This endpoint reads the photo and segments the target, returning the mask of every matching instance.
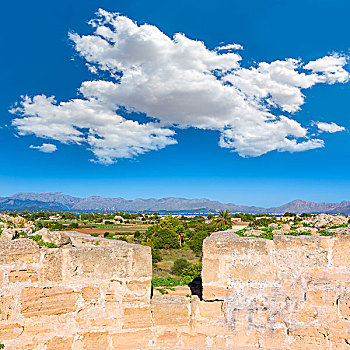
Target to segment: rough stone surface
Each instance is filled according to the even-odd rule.
[[[203,300],[211,301],[216,297],[223,300],[223,310],[226,325],[231,327],[233,343],[253,348],[258,347],[269,349],[345,349],[350,348],[350,258],[348,253],[350,248],[350,236],[344,235],[331,237],[309,236],[275,236],[273,241],[232,237],[222,234],[214,234],[203,242]],[[217,261],[217,271],[214,276],[212,261]]]
[[[73,232],[66,232],[74,245],[51,249],[40,247],[37,243],[27,239],[0,242],[0,343],[5,343],[5,349],[37,350],[130,349],[271,349],[275,350],[296,349],[350,349],[350,235],[340,235],[332,237],[310,236],[277,236],[272,240],[249,237],[239,237],[231,232],[215,233],[203,242],[203,301],[196,296],[188,296],[189,289],[182,287],[166,295],[155,294],[150,300],[152,268],[150,247],[103,239],[91,240]]]
[[[46,228],[42,228],[42,229],[34,233],[41,235],[44,242],[51,243],[57,246],[57,247],[61,247],[67,245],[71,245],[71,240],[68,234],[67,234],[63,231],[51,231]]]

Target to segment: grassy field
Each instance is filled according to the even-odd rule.
[[[168,277],[172,277],[176,278],[177,276],[172,275],[171,270],[176,259],[183,258],[187,259],[191,264],[197,263],[200,261],[199,257],[195,255],[193,251],[187,248],[183,248],[179,249],[170,249],[166,250],[164,249],[160,250],[162,258],[163,260],[153,265],[153,278],[157,277],[161,277],[163,278]]]
[[[104,225],[109,227],[107,227],[87,228],[80,227],[76,229],[71,229],[78,232],[89,234],[94,233],[96,233],[102,236],[106,232],[117,234],[118,232],[126,234],[127,233],[133,234],[136,231],[145,232],[150,225],[117,225],[119,226],[113,225]]]

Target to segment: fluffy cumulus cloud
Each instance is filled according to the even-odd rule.
[[[333,122],[331,123],[321,122],[316,123],[317,126],[320,131],[323,132],[335,133],[336,132],[343,131],[346,129],[342,126],[340,126]]]
[[[38,146],[30,145],[31,150],[32,149],[36,149],[44,153],[52,153],[56,151],[57,149],[56,145],[52,144],[43,143],[41,146]]]
[[[42,95],[31,98],[25,97],[13,111],[18,116],[12,121],[21,136],[32,133],[38,137],[87,146],[94,154],[98,163],[113,163],[119,158],[129,158],[176,143],[174,137],[176,128],[192,128],[217,130],[219,134],[219,146],[230,149],[242,156],[258,156],[274,150],[296,152],[323,147],[323,141],[312,137],[307,129],[292,118],[292,114],[300,109],[305,100],[303,91],[318,83],[331,84],[348,82],[349,74],[344,68],[348,58],[337,53],[306,63],[289,58],[268,63],[263,61],[249,68],[241,67],[241,56],[235,51],[243,49],[241,45],[235,44],[224,45],[210,51],[203,42],[189,39],[183,34],[175,34],[172,39],[150,24],[139,25],[127,17],[114,13],[99,10],[97,18],[90,22],[95,31],[90,35],[69,34],[77,51],[86,61],[91,73],[108,72],[111,78],[107,80],[84,81],[79,90],[81,97],[67,102],[57,103],[54,98]],[[150,122],[142,123],[132,120],[132,113],[145,113]]]

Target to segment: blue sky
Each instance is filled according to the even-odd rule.
[[[2,67],[0,137],[1,146],[0,195],[4,196],[22,191],[61,191],[68,194],[82,196],[96,195],[131,198],[180,196],[188,198],[201,197],[228,202],[269,206],[277,205],[297,198],[316,201],[338,201],[350,199],[349,142],[350,85],[341,74],[350,69],[347,63],[334,84],[324,71],[309,70],[308,84],[314,77],[323,81],[301,91],[305,96],[304,103],[291,113],[285,109],[295,108],[294,102],[281,101],[279,93],[274,90],[277,105],[267,107],[272,116],[287,116],[288,122],[276,121],[276,130],[270,135],[268,129],[255,128],[254,118],[267,103],[267,97],[252,114],[249,126],[246,121],[249,116],[244,109],[223,128],[221,111],[227,99],[211,101],[197,93],[198,100],[191,98],[193,105],[185,109],[181,99],[175,100],[175,107],[189,119],[181,124],[175,111],[155,104],[149,107],[135,102],[140,96],[133,94],[124,98],[118,105],[128,102],[130,106],[153,115],[120,112],[123,118],[139,122],[140,135],[136,134],[137,144],[130,144],[129,133],[135,124],[126,124],[121,134],[122,140],[112,147],[111,142],[96,149],[96,144],[107,134],[97,133],[95,143],[74,142],[72,134],[64,144],[57,136],[49,137],[53,125],[49,124],[39,104],[33,104],[25,109],[27,118],[31,106],[40,117],[39,126],[31,120],[21,128],[12,124],[15,119],[21,120],[23,115],[8,113],[9,109],[25,95],[32,97],[39,95],[54,96],[58,103],[82,97],[76,90],[86,81],[115,81],[108,71],[102,69],[96,74],[91,73],[86,67],[86,58],[78,54],[75,44],[82,49],[91,48],[81,38],[94,32],[88,21],[96,17],[95,12],[101,8],[111,13],[117,12],[141,25],[145,23],[152,25],[171,39],[175,33],[182,33],[189,39],[203,41],[209,53],[214,54],[216,47],[234,43],[242,45],[245,49],[227,51],[242,56],[238,69],[256,68],[259,62],[284,61],[289,58],[300,59],[304,65],[324,57],[344,57],[349,54],[350,43],[347,24],[350,11],[350,2],[337,0],[299,1],[179,1],[175,2],[153,1],[64,1],[49,3],[44,1],[7,3],[2,6],[4,15],[0,24],[2,53],[0,57]],[[332,134],[318,129],[316,122],[333,123],[346,129]],[[292,129],[292,134],[269,145],[273,150],[265,152],[265,144],[287,127]],[[267,139],[240,144],[239,140],[249,137],[249,127],[255,135],[267,131]],[[214,111],[205,124],[197,115],[206,102]],[[159,51],[157,65],[166,72],[172,62]],[[55,145],[58,149],[50,154],[31,147],[39,147],[44,144]],[[309,141],[304,152],[290,146],[288,142],[293,139],[298,143]],[[223,129],[228,130],[226,147],[220,147],[218,143]],[[152,129],[159,119],[163,124],[152,131],[145,131],[141,124],[151,122]],[[174,87],[178,81],[169,79],[168,85],[163,80],[160,90]],[[63,118],[55,105],[50,104],[49,114],[57,113],[57,118]],[[128,63],[137,53],[137,47],[133,46],[127,58]],[[88,124],[75,122],[76,130],[83,132]],[[139,140],[144,138],[146,142],[140,147],[149,151],[139,155]],[[81,36],[74,42],[67,37],[70,31]],[[314,147],[320,143],[312,139],[323,140],[324,147]],[[300,128],[307,131],[306,137],[300,136]],[[289,119],[301,124],[289,126]],[[131,159],[122,157],[131,153],[136,153]],[[104,103],[103,113],[110,111]],[[149,61],[143,66],[153,67]],[[151,79],[156,74],[150,71]],[[279,84],[276,89],[284,90]]]

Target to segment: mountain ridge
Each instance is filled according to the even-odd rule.
[[[50,211],[118,211],[143,212],[160,212],[191,211],[212,212],[222,209],[226,209],[236,212],[277,214],[284,214],[285,212],[306,213],[318,213],[322,212],[335,214],[337,213],[350,214],[350,201],[343,201],[339,203],[315,202],[298,199],[279,206],[268,208],[253,206],[238,205],[233,203],[222,203],[218,201],[214,201],[204,198],[196,198],[192,199],[173,197],[167,197],[158,199],[154,198],[142,199],[144,198],[126,199],[119,197],[115,198],[111,197],[91,196],[84,198],[76,197],[64,194],[61,192],[25,192],[6,197],[0,197],[0,210],[29,211],[43,210]]]

